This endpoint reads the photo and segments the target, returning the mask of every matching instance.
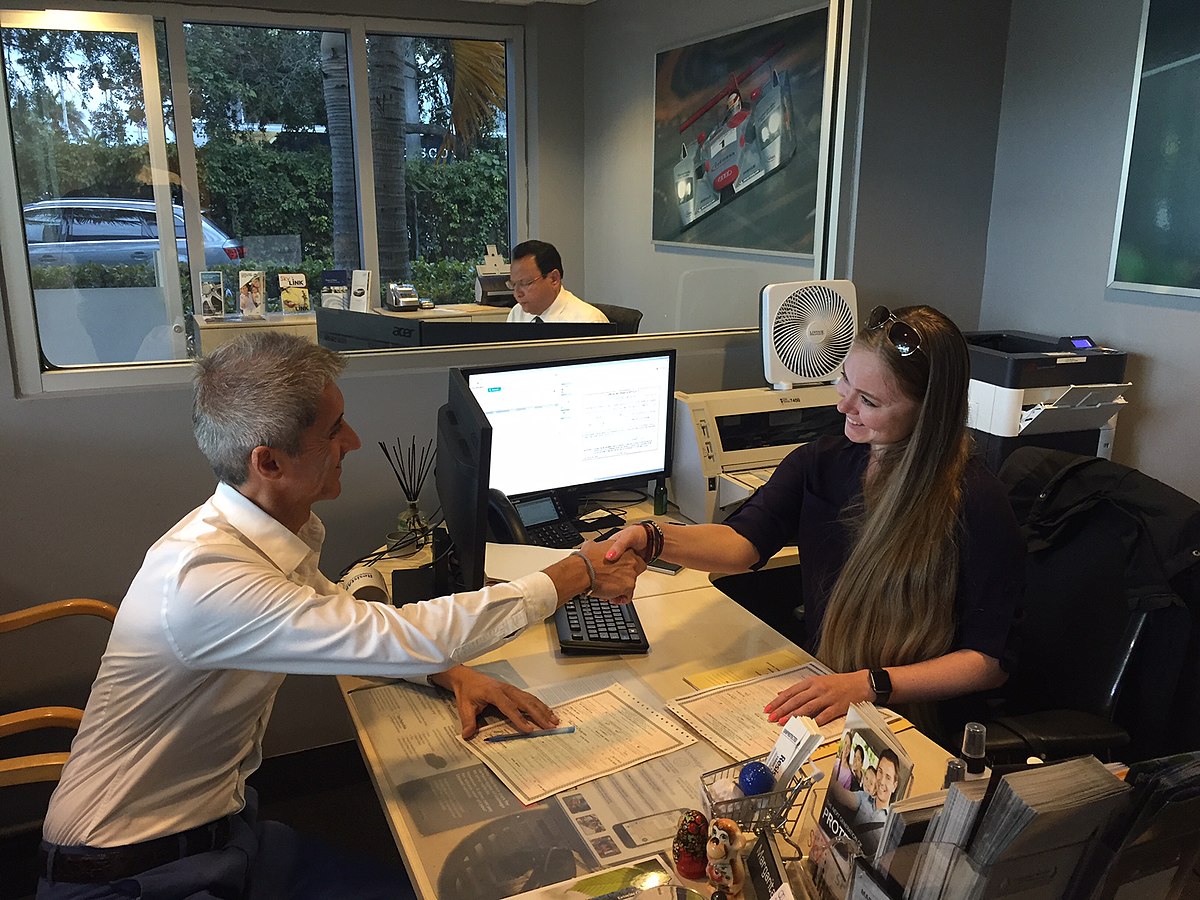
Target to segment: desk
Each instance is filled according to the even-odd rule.
[[[506,322],[510,308],[492,306],[472,303],[439,305],[431,308],[399,311],[380,309],[373,310],[381,314],[398,318],[413,320],[431,320],[453,322]]]
[[[729,759],[704,742],[525,808],[458,741],[457,713],[434,689],[346,677],[339,679],[378,795],[419,897],[429,900],[502,897],[665,849],[669,857],[670,838],[632,850],[616,837],[615,825],[651,813],[699,804],[699,774],[728,765]],[[558,654],[553,621],[533,626],[512,642],[472,663],[553,701],[544,686],[578,695],[616,680],[661,711],[666,700],[691,691],[685,676],[785,648],[807,655],[710,585],[705,574],[685,571],[671,577],[648,571],[638,582],[638,610],[652,649],[645,657],[566,658]],[[908,725],[898,736],[915,763],[913,794],[940,788],[948,753]],[[536,547],[489,544],[488,575],[507,575],[542,568],[565,552]],[[835,750],[833,744],[818,752],[824,768],[831,767]]]
[[[195,324],[200,354],[205,355],[217,348],[253,331],[263,329],[282,332],[301,337],[313,343],[317,342],[315,313],[266,313],[262,319],[250,319],[232,318],[207,321],[204,316],[194,315],[193,320]]]

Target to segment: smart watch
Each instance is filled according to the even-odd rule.
[[[880,706],[885,705],[890,699],[892,688],[891,678],[885,669],[881,668],[869,669],[868,675],[870,688],[875,694],[874,703]]]

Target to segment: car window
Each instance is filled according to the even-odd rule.
[[[54,209],[26,210],[24,215],[26,240],[28,244],[53,243],[61,240],[61,216],[59,211]]]
[[[74,208],[69,210],[71,241],[117,240],[140,240],[150,235],[148,225],[150,220],[147,215],[135,211],[98,208]]]
[[[184,219],[180,213],[174,213],[174,230],[176,239],[184,239],[186,236]],[[157,222],[153,215],[148,216],[147,228],[149,236],[157,238],[158,234]]]

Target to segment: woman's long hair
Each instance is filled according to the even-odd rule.
[[[862,507],[852,512],[852,548],[832,590],[822,627],[818,657],[837,671],[909,664],[943,655],[951,649],[955,628],[954,614],[959,572],[957,530],[962,498],[962,481],[970,447],[966,427],[969,364],[967,346],[958,328],[945,315],[925,305],[894,310],[893,315],[916,329],[921,338],[920,349],[903,358],[887,337],[890,325],[860,331],[855,346],[879,355],[903,393],[921,404],[912,436],[886,449],[865,483]]]

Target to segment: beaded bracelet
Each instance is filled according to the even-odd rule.
[[[663,551],[665,543],[665,536],[661,527],[657,522],[648,519],[639,522],[646,531],[647,541],[646,551],[643,558],[648,565],[658,559]]]
[[[589,585],[587,589],[579,594],[578,596],[584,599],[589,599],[596,586],[596,576],[594,567],[592,563],[585,554],[578,550],[573,550],[571,555],[577,556],[585,563],[589,578]]]

